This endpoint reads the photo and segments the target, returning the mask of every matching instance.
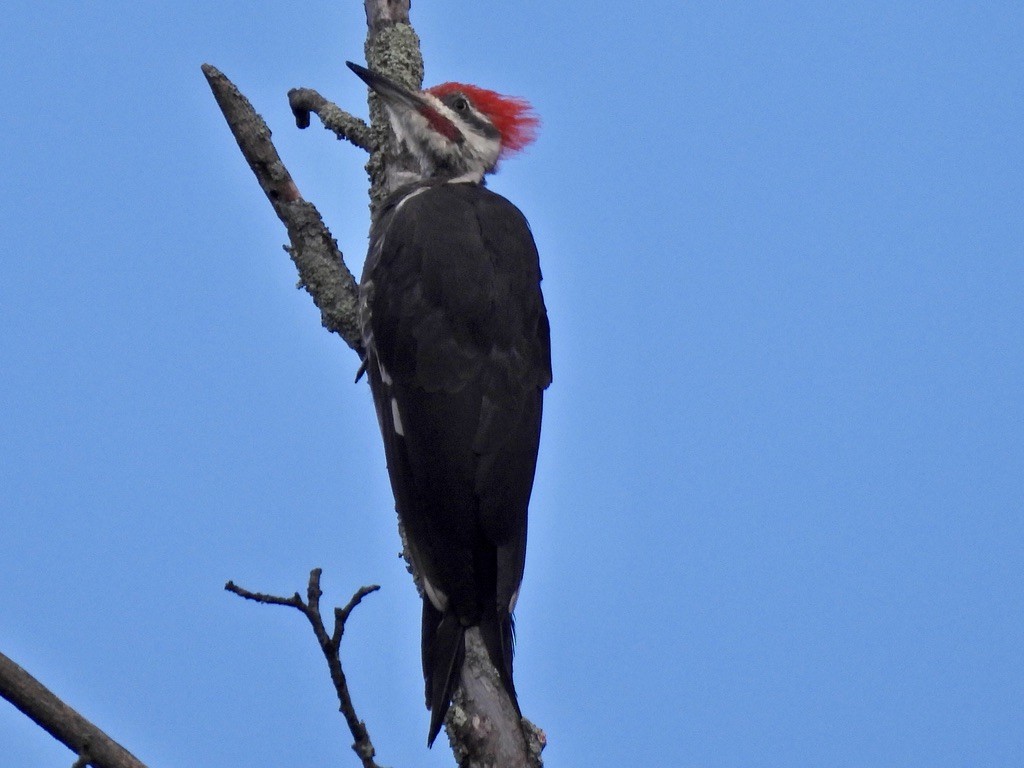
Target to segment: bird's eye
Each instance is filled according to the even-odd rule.
[[[456,111],[463,112],[468,108],[468,102],[465,98],[460,96],[454,101],[453,106]]]

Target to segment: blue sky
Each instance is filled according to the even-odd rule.
[[[455,78],[530,98],[545,122],[538,142],[491,182],[526,212],[540,247],[553,332],[555,381],[549,395],[518,628],[517,682],[524,712],[549,732],[548,766],[1004,766],[1024,763],[1024,509],[1024,151],[1024,11],[1019,3],[677,3],[616,4],[420,2],[412,8],[431,83]],[[226,580],[285,595],[303,587],[310,567],[324,567],[325,600],[341,605],[360,584],[383,585],[352,617],[343,648],[355,698],[385,765],[451,765],[444,746],[427,753],[418,662],[418,600],[402,565],[375,417],[353,353],[326,332],[281,248],[286,238],[227,132],[198,68],[206,60],[232,77],[266,118],[301,191],[320,207],[354,270],[360,270],[368,223],[362,154],[318,128],[295,130],[284,95],[305,85],[364,115],[364,88],[342,63],[363,57],[362,3],[9,3],[0,32],[3,276],[0,282],[0,515],[0,647],[152,766],[356,765],[315,642],[298,613],[247,604],[221,590]],[[0,742],[8,766],[66,765],[73,758],[6,703],[0,704]]]

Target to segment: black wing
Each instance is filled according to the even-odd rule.
[[[495,595],[510,601],[521,579],[525,547],[526,511],[532,486],[539,437],[542,391],[551,382],[550,343],[537,251],[526,220],[513,204],[477,184],[445,184],[420,188],[384,212],[375,235],[363,280],[370,379],[379,416],[399,511],[417,550],[418,566],[435,587],[451,595],[471,620],[483,563],[475,562],[478,547],[485,543],[501,550]]]

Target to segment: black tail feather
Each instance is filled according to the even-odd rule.
[[[427,747],[432,745],[441,728],[460,676],[465,654],[465,628],[451,609],[443,613],[434,608],[429,599],[424,599],[422,619],[422,658],[425,687],[426,706],[431,713]],[[521,715],[513,680],[514,620],[510,613],[495,610],[483,612],[479,623],[482,640],[517,713]]]
[[[433,607],[429,600],[424,599],[422,647],[426,702],[427,708],[432,712],[428,737],[428,747],[432,745],[441,728],[462,668],[465,647],[464,643],[465,629],[453,611],[442,614]]]

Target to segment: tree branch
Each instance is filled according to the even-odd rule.
[[[460,768],[485,768],[491,766],[513,766],[517,768],[542,768],[541,752],[546,745],[546,734],[525,718],[520,718],[506,693],[498,672],[492,664],[478,627],[471,627],[466,634],[466,649],[460,684],[457,688],[446,721],[448,736]]]
[[[305,288],[321,312],[322,325],[330,331],[337,333],[362,357],[363,353],[358,317],[358,292],[355,280],[346,266],[341,252],[314,205],[304,200],[271,141],[271,133],[265,122],[232,82],[213,66],[204,63],[202,70],[242,152],[279,218],[286,226],[292,246],[286,248],[299,272],[300,286]]]
[[[348,140],[356,146],[370,152],[374,147],[371,129],[365,122],[341,109],[335,104],[327,100],[316,90],[309,88],[295,88],[288,91],[289,104],[296,119],[296,126],[302,130],[310,126],[310,113],[317,114],[325,128],[334,132],[338,139]]]
[[[0,653],[0,696],[9,701],[48,733],[78,755],[75,765],[91,765],[95,768],[146,768],[144,764],[120,745],[66,704],[31,675],[9,658]]]
[[[350,694],[340,658],[340,646],[347,618],[364,597],[378,590],[378,585],[362,586],[344,608],[335,608],[334,613],[335,622],[332,633],[328,634],[320,610],[320,600],[322,593],[320,586],[321,569],[317,568],[311,571],[307,588],[307,598],[305,602],[297,592],[288,598],[252,592],[236,585],[231,581],[227,582],[225,589],[246,599],[265,604],[289,606],[295,608],[305,615],[313,630],[327,663],[339,701],[339,708],[355,741],[352,746],[365,768],[380,768],[374,760],[375,750],[364,722],[358,718]]]
[[[368,30],[364,50],[368,67],[387,75],[400,84],[418,90],[422,85],[424,71],[419,39],[409,20],[410,0],[364,0]],[[373,138],[373,149],[366,168],[371,180],[370,193],[371,215],[375,218],[381,206],[391,192],[414,178],[419,164],[412,155],[390,139],[391,132],[384,105],[375,93],[368,91],[368,100]]]

